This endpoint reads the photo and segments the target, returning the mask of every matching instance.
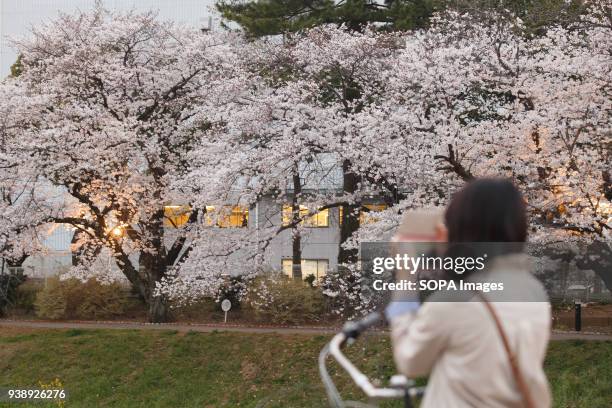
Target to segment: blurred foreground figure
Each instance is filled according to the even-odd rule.
[[[544,301],[517,301],[488,302],[489,294],[469,292],[469,297],[459,301],[450,301],[440,293],[433,293],[422,306],[416,298],[392,303],[386,312],[391,324],[395,359],[399,372],[412,378],[429,374],[428,388],[421,407],[549,407],[551,403],[549,387],[542,367],[549,339],[551,318],[549,303]],[[409,217],[420,217],[421,221],[411,223],[431,233],[431,241],[438,241],[440,237],[447,234],[449,246],[473,242],[513,243],[505,250],[493,255],[486,261],[486,279],[511,276],[513,282],[526,292],[533,293],[535,299],[546,299],[546,294],[540,283],[529,272],[526,257],[521,250],[527,236],[527,224],[524,199],[514,185],[507,180],[481,179],[469,184],[454,196],[443,218],[447,229],[444,234],[436,223],[436,216],[422,217],[420,213],[408,213],[406,225],[410,225]],[[409,227],[403,227],[394,241],[410,240]],[[434,224],[424,229],[421,220],[432,220]],[[472,279],[482,272],[474,272],[472,276],[462,275],[462,279]]]

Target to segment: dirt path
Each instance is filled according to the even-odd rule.
[[[107,329],[142,330],[174,330],[182,332],[192,331],[199,332],[228,331],[232,332],[253,333],[304,334],[331,334],[338,331],[338,328],[320,327],[280,327],[225,325],[221,324],[177,324],[173,323],[163,324],[153,324],[133,322],[60,322],[40,321],[14,320],[0,319],[0,327],[30,328],[33,329]],[[551,338],[554,340],[589,340],[612,341],[612,335],[581,332],[571,332],[553,331]]]
[[[193,331],[198,332],[228,331],[232,332],[253,333],[305,334],[331,334],[340,330],[335,328],[317,327],[278,327],[256,326],[245,326],[229,324],[189,324],[171,323],[157,324],[133,322],[62,322],[0,319],[0,327],[14,327],[48,329],[107,329],[142,330],[173,330],[181,332]]]

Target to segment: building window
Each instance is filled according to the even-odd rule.
[[[310,210],[307,206],[300,205],[300,218],[302,218],[300,225],[307,227],[313,228],[322,227],[329,227],[329,210],[327,209],[322,210],[308,217]],[[287,204],[283,205],[282,212],[282,221],[285,226],[291,224],[292,220],[292,206]]]
[[[382,211],[388,208],[387,204],[363,204],[359,216],[360,225],[363,225],[376,222],[379,220],[373,213]],[[342,206],[339,207],[339,224],[342,224],[342,220],[343,208]],[[362,209],[366,208],[367,210]]]
[[[205,224],[209,226],[217,226],[221,228],[242,228],[248,226],[248,208],[240,206],[224,206],[220,207],[210,206],[206,206],[206,211],[204,219]]]
[[[302,278],[305,279],[310,275],[314,275],[317,280],[322,279],[327,273],[329,261],[325,259],[302,259],[301,262],[302,274]],[[292,259],[282,259],[282,267],[283,273],[290,277],[293,277],[292,266]]]
[[[378,221],[379,220],[374,213],[382,211],[389,207],[385,204],[364,204],[361,208],[366,207],[367,211],[362,209],[360,213],[360,225],[370,224]]]
[[[9,274],[23,274],[25,270],[22,266],[9,266],[8,269]]]
[[[164,226],[170,228],[178,228],[186,224],[189,220],[191,210],[190,206],[182,205],[169,205],[164,207]]]

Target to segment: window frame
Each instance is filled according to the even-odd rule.
[[[249,224],[249,207],[238,205],[225,205],[221,206],[207,205],[205,207],[206,211],[203,216],[203,224],[208,227],[229,228],[248,228]],[[241,216],[241,220],[240,225],[232,225],[232,218]],[[223,211],[227,211],[227,214],[220,213],[216,212],[220,209]],[[217,218],[216,219],[211,216],[216,213]]]
[[[191,215],[192,210],[191,206],[187,205],[174,205],[171,204],[163,206],[164,217],[163,222],[163,226],[166,228],[179,229],[183,227],[189,223],[189,219]],[[176,218],[180,220],[179,222],[175,222]],[[174,212],[171,215],[170,212]]]
[[[316,269],[317,267],[317,273],[314,278],[319,281],[328,274],[329,270],[329,259],[325,258],[301,258],[302,272],[302,280],[305,280],[309,274],[305,274],[303,270],[305,262],[317,262]],[[281,270],[284,275],[290,277],[288,278],[293,278],[292,271],[292,264],[293,266],[292,258],[288,257],[282,257],[281,260]],[[325,272],[319,276],[319,262],[325,262]],[[291,274],[287,273],[285,269],[285,265],[286,261],[288,263]]]
[[[359,217],[360,225],[366,225],[370,223],[376,222],[378,220],[368,220],[367,217],[376,217],[370,214],[374,214],[377,212],[383,211],[389,208],[388,204],[384,203],[369,203],[367,204],[361,204],[360,208]],[[338,210],[338,225],[342,225],[342,221],[343,207],[339,205]],[[370,206],[375,207],[381,208],[375,210],[370,208]],[[370,211],[363,211],[364,207],[370,209]]]
[[[302,218],[299,225],[305,228],[330,228],[330,217],[329,208],[324,209],[316,212],[312,215],[306,217],[301,214],[305,213],[306,214],[310,213],[310,209],[306,206],[300,204],[300,217]],[[292,216],[292,204],[283,204],[281,208],[281,220],[282,226],[287,226],[291,224]],[[325,213],[325,225],[312,225],[311,220],[317,219],[323,215]]]

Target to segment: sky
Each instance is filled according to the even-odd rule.
[[[10,67],[15,61],[17,57],[16,51],[12,49],[8,40],[11,37],[19,37],[27,34],[31,27],[35,26],[41,22],[55,18],[60,11],[69,13],[78,10],[86,10],[94,7],[95,0],[0,0],[0,78],[6,77],[10,72]],[[213,28],[218,24],[218,19],[213,10],[215,0],[103,0],[103,4],[106,8],[118,10],[127,10],[133,8],[137,10],[158,10],[160,18],[207,28],[209,16],[214,15]]]

